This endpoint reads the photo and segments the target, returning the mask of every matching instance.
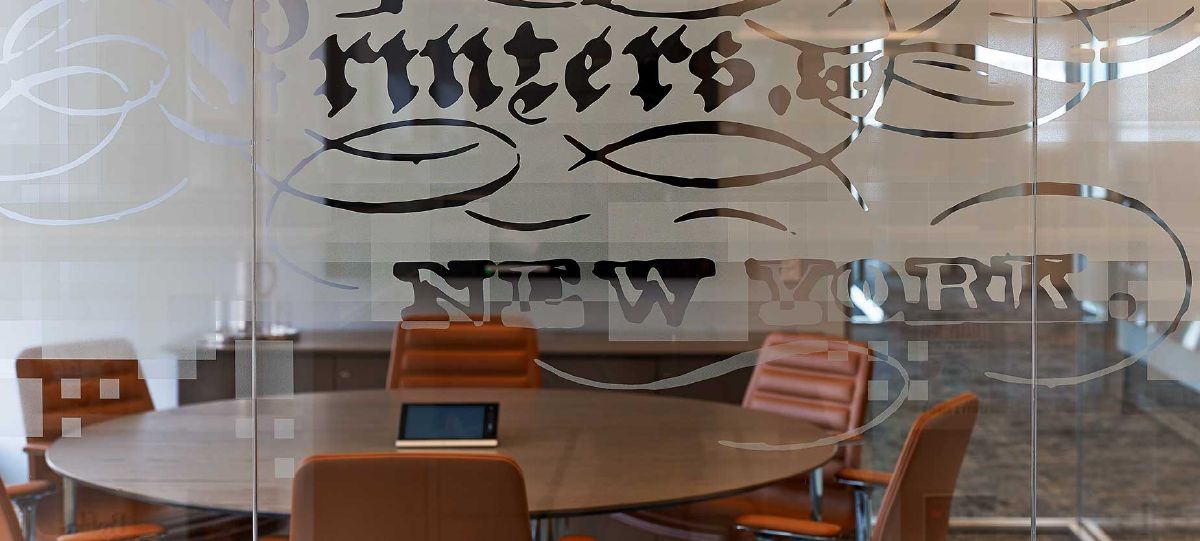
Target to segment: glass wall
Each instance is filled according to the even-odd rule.
[[[255,260],[252,151],[253,72],[250,9],[199,2],[85,2],[73,0],[15,0],[0,4],[0,221],[2,293],[0,329],[0,476],[10,487],[28,480],[49,482],[53,493],[36,501],[37,538],[52,539],[58,533],[158,521],[180,536],[201,535],[206,528],[249,532],[249,518],[237,518],[218,525],[204,505],[188,505],[197,491],[210,490],[249,497],[254,481],[248,465],[254,449],[250,410],[231,403],[210,407],[194,418],[173,415],[202,387],[207,391],[221,385],[209,376],[214,356],[203,343],[231,321],[248,321],[253,298],[248,264]],[[23,512],[31,509],[30,496],[9,490]],[[149,410],[166,414],[138,423]],[[0,526],[0,538],[8,539],[7,524]],[[188,483],[203,478],[205,489]],[[219,456],[204,449],[220,447]]]
[[[513,459],[521,471],[532,538],[585,534],[602,540],[732,539],[765,531],[745,516],[781,517],[837,525],[840,535],[875,539],[1189,539],[1200,534],[1189,480],[1200,467],[1196,358],[1200,335],[1191,306],[1192,190],[1200,21],[1191,0],[108,0],[13,0],[0,5],[0,274],[0,475],[6,484],[47,480],[33,519],[40,538],[116,525],[159,525],[170,539],[383,538],[440,518],[418,498],[432,490],[414,475],[375,473],[342,494],[324,480],[313,457],[414,456],[406,447]],[[429,404],[481,406],[423,426]],[[972,419],[955,430],[939,428],[939,414]],[[19,489],[10,489],[20,511],[34,509]]]
[[[1196,407],[1195,336],[1191,303],[1192,203],[1183,194],[1195,168],[1188,165],[1195,143],[1196,104],[1179,94],[1195,82],[1197,27],[1192,2],[1134,2],[1140,6],[1095,6],[1085,24],[1068,9],[1055,9],[1042,26],[1038,47],[1044,83],[1037,90],[1045,121],[1038,134],[1037,191],[1048,196],[1036,198],[1035,228],[1038,253],[1055,254],[1067,272],[1061,298],[1050,297],[1038,305],[1035,365],[1038,459],[1037,512],[1045,517],[1080,517],[1091,535],[1123,539],[1185,539],[1195,536],[1196,501],[1175,480],[1188,478],[1196,461],[1194,412]]]

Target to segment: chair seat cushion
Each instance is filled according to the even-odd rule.
[[[662,536],[695,541],[720,541],[737,539],[734,528],[739,517],[747,515],[769,515],[807,520],[811,517],[807,478],[803,476],[736,496],[631,513],[615,517],[618,521]],[[826,482],[823,496],[822,521],[837,526],[840,530],[852,531],[854,527],[853,491],[849,488]]]
[[[118,541],[137,540],[149,538],[163,534],[164,530],[161,526],[153,524],[135,524],[87,531],[58,537],[58,541]]]
[[[745,515],[737,519],[737,525],[754,531],[781,532],[808,536],[833,538],[839,536],[842,530],[839,526],[833,524],[768,515]]]

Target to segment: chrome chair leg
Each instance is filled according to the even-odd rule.
[[[533,541],[552,541],[556,539],[558,535],[555,531],[555,519],[547,518],[530,519]]]
[[[36,537],[36,520],[37,498],[32,499],[15,504],[20,513],[20,520],[23,530],[25,541],[35,541]]]
[[[55,493],[53,491],[13,498],[13,504],[20,516],[19,520],[21,524],[25,541],[35,541],[37,528],[37,507],[41,499]]]
[[[822,522],[823,484],[823,471],[821,467],[811,470],[809,482],[811,508],[810,512],[811,520],[818,522]]]
[[[856,541],[865,541],[869,540],[871,536],[872,522],[871,496],[869,490],[864,487],[857,487],[854,491],[855,517],[855,537]]]

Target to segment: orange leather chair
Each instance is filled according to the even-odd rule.
[[[743,407],[774,412],[811,422],[834,434],[844,433],[862,425],[866,411],[867,385],[872,373],[871,355],[866,344],[812,334],[772,333],[765,340],[743,401]],[[658,535],[696,541],[724,541],[736,537],[735,522],[738,516],[753,513],[779,514],[819,518],[852,531],[856,523],[854,490],[831,481],[841,470],[860,466],[861,450],[859,445],[841,446],[832,460],[823,466],[819,512],[813,513],[810,476],[803,475],[745,494],[722,499],[615,516],[618,521]]]
[[[979,398],[972,393],[965,393],[937,405],[920,416],[912,427],[892,473],[857,470],[843,470],[837,479],[864,492],[873,486],[886,486],[877,522],[869,538],[873,541],[943,541],[948,538],[950,511],[955,486],[979,410]],[[796,517],[752,514],[737,518],[738,528],[764,540],[785,537],[815,539],[839,537],[843,529],[838,525],[811,521]],[[864,527],[871,529],[869,518]]]
[[[32,541],[35,536],[35,530],[29,526],[36,523],[36,513],[39,500],[54,493],[56,489],[52,483],[45,481],[32,481],[24,484],[4,486],[0,480],[0,506],[5,508],[0,513],[0,539],[4,532],[17,532],[11,539],[16,541],[20,535],[14,511],[19,509],[21,513],[21,524],[27,525],[25,537],[27,541]]]
[[[293,481],[290,541],[309,541],[385,539],[399,541],[530,541],[532,536],[523,477],[518,465],[507,457],[490,454],[444,453],[380,453],[372,454],[321,455],[308,458],[302,463]],[[592,541],[589,537],[567,536],[560,541]],[[279,541],[287,538],[273,537],[263,541]]]
[[[54,492],[53,484],[46,481],[34,481],[25,484],[6,486],[0,481],[0,541],[34,540],[33,524],[35,516],[33,512],[37,500]],[[58,536],[57,541],[127,541],[155,539],[165,533],[162,527],[150,524],[126,525],[74,534]],[[24,538],[14,508],[14,504],[25,512],[24,521],[26,530]]]
[[[499,322],[486,322],[479,325],[470,322],[415,318],[399,323],[395,333],[386,387],[393,389],[405,387],[521,387],[534,388],[540,386],[540,371],[534,361],[538,354],[537,334],[534,328],[506,326]]]

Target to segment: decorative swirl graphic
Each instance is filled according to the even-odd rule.
[[[429,118],[391,122],[363,129],[338,139],[331,139],[309,132],[318,142],[322,143],[322,147],[302,160],[282,181],[270,180],[279,191],[326,206],[366,214],[395,214],[419,212],[465,205],[496,192],[514,179],[521,166],[521,157],[513,140],[496,129],[470,121],[440,118]],[[389,130],[419,126],[437,126],[456,127],[479,130],[491,135],[513,149],[515,156],[515,163],[509,171],[497,178],[478,187],[454,193],[410,200],[375,202],[352,201],[316,195],[297,189],[289,181],[310,162],[326,151],[335,150],[374,160],[410,162],[416,164],[422,161],[437,160],[457,156],[477,147],[477,143],[446,151],[415,154],[396,154],[365,151],[348,146],[346,142]]]
[[[374,8],[353,12],[343,12],[336,15],[337,18],[362,18],[386,13],[393,14],[398,14],[402,12],[404,4],[404,0],[380,0],[380,5]]]
[[[624,5],[618,0],[581,0],[577,2],[570,0],[485,0],[491,3],[512,7],[531,9],[556,9],[580,6],[596,6],[633,17],[690,20],[700,20],[721,17],[739,17],[751,11],[778,3],[783,0],[739,0],[712,7],[679,11],[660,11],[640,9]],[[360,18],[387,13],[396,14],[403,10],[404,0],[379,0],[380,5],[370,9],[336,14],[338,18]]]
[[[487,0],[490,2],[513,7],[518,7],[535,9],[558,8],[564,8],[576,6],[578,3],[571,1],[548,1],[518,0]]]
[[[730,208],[713,208],[711,209],[703,209],[686,213],[675,219],[673,223],[681,223],[693,220],[708,218],[727,218],[745,220],[764,225],[785,232],[789,230],[780,222],[771,218],[753,212]]]
[[[1060,118],[1080,104],[1099,83],[1143,75],[1159,69],[1200,48],[1200,36],[1168,51],[1132,61],[1104,62],[1102,50],[1135,44],[1176,27],[1195,14],[1192,6],[1171,21],[1142,35],[1108,41],[1100,40],[1088,18],[1134,3],[1138,0],[1121,0],[1090,9],[1078,9],[1064,1],[1070,13],[1053,16],[1039,15],[1037,25],[1079,22],[1091,37],[1090,43],[1081,44],[1079,50],[1091,50],[1090,62],[1059,61],[1030,57],[969,43],[945,43],[921,38],[964,5],[963,0],[954,0],[918,24],[904,30],[898,27],[892,6],[896,1],[878,0],[889,30],[882,39],[826,46],[791,37],[751,19],[745,23],[761,35],[794,48],[801,53],[801,80],[794,95],[817,101],[828,110],[853,122],[856,129],[824,155],[832,159],[848,148],[870,127],[917,137],[941,139],[981,139],[1002,137],[1020,133]],[[960,72],[964,78],[986,77],[993,67],[1046,81],[1077,86],[1075,93],[1060,106],[1031,119],[979,130],[949,129],[935,125],[939,119],[953,118],[957,115],[928,116],[908,126],[883,119],[884,105],[895,84],[906,86],[923,95],[961,105],[1021,111],[1015,99],[994,99],[939,90],[936,85],[945,83],[940,75],[934,84],[920,82],[921,72],[907,73],[901,65],[924,65]],[[770,101],[780,115],[785,113],[790,96],[782,86],[783,92],[773,92]],[[1024,24],[1035,24],[1034,19],[993,12],[993,17]],[[827,55],[841,55],[851,63],[847,66],[826,66]],[[827,15],[831,17],[857,1],[845,0]],[[986,84],[964,80],[961,86],[990,88]],[[840,76],[850,78],[850,89],[841,88]],[[849,46],[849,55],[843,55],[840,48]]]
[[[600,389],[630,391],[656,391],[681,387],[722,376],[735,371],[797,354],[809,354],[818,352],[811,340],[801,339],[790,342],[783,342],[755,350],[740,353],[723,360],[709,364],[681,375],[640,384],[623,384],[597,381],[574,375],[553,366],[540,359],[535,359],[536,364],[554,375],[577,384]],[[897,397],[876,416],[861,426],[849,431],[808,442],[780,443],[719,441],[721,445],[742,449],[764,451],[791,451],[838,444],[856,438],[884,422],[894,414],[908,397],[910,384],[910,376],[898,360],[887,354],[847,343],[847,351],[871,356],[873,361],[885,363],[894,368],[903,380],[903,385]]]
[[[54,56],[65,59],[68,52],[87,47],[125,46],[146,52],[162,61],[162,69],[158,76],[148,82],[143,92],[135,93],[129,81],[104,68],[69,63],[14,78],[0,95],[0,114],[19,98],[49,112],[68,117],[112,117],[112,124],[101,138],[80,154],[63,163],[33,171],[8,172],[0,171],[0,182],[34,181],[62,175],[76,169],[101,154],[113,141],[125,125],[129,115],[142,106],[157,99],[171,73],[169,59],[162,49],[140,38],[126,35],[102,34],[67,42],[53,49]],[[13,21],[0,46],[0,66],[16,66],[15,60],[27,54],[45,54],[39,48],[46,47],[52,38],[66,34],[70,24],[69,20],[40,36],[30,36],[36,27],[33,23],[40,17],[66,4],[67,0],[41,0],[26,10]],[[108,81],[125,94],[123,101],[114,105],[86,107],[52,104],[33,92],[41,86],[83,76],[98,77]],[[127,209],[100,216],[75,219],[45,219],[33,217],[0,207],[0,214],[11,219],[35,225],[52,225],[56,226],[87,225],[111,221],[152,208],[179,191],[187,182],[186,177],[164,195]],[[17,45],[23,38],[32,42],[22,49]]]
[[[345,143],[352,140],[397,127],[428,125],[436,125],[430,122],[412,121],[402,126],[397,123],[379,125],[359,131],[341,138],[331,140],[320,135],[311,130],[306,130],[306,134],[315,139],[322,144],[325,150],[337,150],[349,154],[373,160],[388,161],[401,161],[417,164],[426,160],[434,160],[457,156],[479,147],[479,143],[473,143],[457,148],[441,152],[427,153],[389,153],[364,150],[353,147]],[[448,124],[435,124],[439,125],[450,125]]]
[[[0,206],[0,214],[14,220],[34,225],[51,226],[61,226],[88,225],[116,221],[127,216],[139,213],[154,207],[165,201],[180,192],[188,184],[188,179],[184,178],[168,191],[157,197],[139,205],[113,213],[85,218],[69,219],[54,219],[36,218],[10,210]]]
[[[90,147],[62,163],[31,171],[0,171],[0,182],[38,181],[66,174],[101,156],[127,124],[131,114],[148,104],[154,103],[170,125],[191,138],[204,143],[249,148],[251,140],[201,128],[174,114],[159,99],[172,74],[172,60],[162,48],[140,37],[121,34],[100,34],[78,39],[67,37],[72,29],[81,28],[68,19],[38,36],[37,31],[47,26],[38,22],[39,18],[55,19],[75,6],[72,0],[40,0],[24,11],[11,23],[0,44],[0,66],[19,66],[14,61],[28,54],[37,54],[41,58],[63,58],[62,64],[37,72],[16,76],[0,94],[0,113],[20,99],[49,112],[69,117],[112,117],[112,123]],[[215,40],[201,27],[191,35],[188,44],[198,66],[213,75],[226,88],[229,104],[236,104],[249,94],[249,67]],[[84,107],[51,103],[34,93],[38,88],[80,77],[96,77],[109,82],[125,94],[123,101],[114,105]],[[74,64],[67,58],[69,53],[86,48],[105,48],[94,57],[127,58],[129,62],[139,62],[133,54],[113,54],[117,47],[128,47],[151,54],[162,64],[161,72],[149,80],[143,91],[134,89],[146,80],[132,81],[107,69],[96,66]],[[287,33],[279,43],[270,44],[270,30],[261,24],[255,27],[256,47],[268,54],[281,51],[297,43],[307,33],[309,12],[306,0],[265,0],[254,4],[259,14],[278,6],[287,22]],[[183,177],[164,193],[145,202],[108,214],[76,219],[43,219],[0,207],[0,215],[29,224],[59,226],[96,224],[113,221],[153,208],[181,192],[189,180]],[[205,4],[226,27],[230,27],[233,1],[205,0]],[[188,91],[203,103],[215,107],[188,72],[186,79]],[[51,55],[41,50],[53,42],[59,43]],[[279,72],[273,75],[281,81],[284,75]]]
[[[1177,249],[1184,272],[1184,293],[1179,308],[1167,328],[1141,351],[1107,367],[1084,374],[1069,377],[1029,378],[987,371],[986,376],[1005,382],[1045,386],[1049,388],[1081,384],[1122,370],[1145,358],[1171,334],[1176,331],[1184,315],[1190,307],[1192,292],[1192,268],[1185,246],[1177,234],[1156,212],[1139,200],[1111,189],[1086,184],[1057,182],[1038,182],[1021,184],[997,189],[963,201],[942,212],[931,221],[931,226],[936,226],[955,214],[969,207],[999,200],[1022,197],[1051,196],[1074,197],[1104,201],[1137,211],[1148,218],[1167,234]]]
[[[444,118],[424,118],[390,122],[362,129],[342,137],[331,139],[310,131],[309,135],[322,145],[317,150],[300,160],[286,176],[278,180],[255,164],[256,171],[276,189],[266,207],[264,235],[268,238],[268,248],[290,269],[318,283],[341,289],[358,289],[353,285],[329,281],[305,270],[285,255],[271,234],[271,225],[281,196],[285,194],[328,207],[364,214],[394,214],[413,213],[464,206],[496,192],[508,184],[515,178],[521,167],[521,157],[514,140],[492,127],[470,121]],[[406,129],[415,127],[444,127],[479,131],[487,134],[513,150],[516,162],[506,173],[477,187],[453,193],[416,199],[374,202],[348,200],[318,195],[295,188],[292,182],[308,165],[327,151],[334,150],[372,160],[416,163],[446,159],[462,155],[478,147],[478,142],[443,151],[420,153],[389,153],[364,150],[348,145],[354,140],[395,129]]]
[[[563,137],[584,155],[582,159],[568,169],[573,170],[587,163],[595,161],[626,174],[660,182],[671,186],[688,188],[715,189],[750,186],[791,176],[818,167],[824,168],[834,174],[843,184],[857,203],[866,211],[867,206],[857,189],[846,174],[832,162],[832,155],[818,152],[789,136],[775,130],[732,121],[691,121],[648,128],[623,139],[594,150],[586,146],[569,134]],[[807,162],[771,172],[737,175],[717,178],[711,177],[686,177],[675,175],[640,171],[612,160],[609,155],[625,148],[663,138],[686,135],[709,135],[748,138],[772,143],[789,148],[809,158]]]
[[[1027,24],[1065,22],[1086,19],[1133,3],[1139,0],[1119,0],[1093,8],[1081,9],[1074,8],[1068,1],[1061,0],[1073,13],[1058,16],[1040,15],[1036,20],[1032,17],[1025,17],[997,12],[992,12],[991,16],[1008,21]]]
[[[514,231],[528,232],[546,230],[577,223],[585,219],[589,218],[592,214],[582,214],[563,219],[557,219],[535,222],[516,222],[500,220],[467,210],[466,214],[475,219],[486,224],[503,229]]]
[[[593,5],[600,6],[613,11],[636,17],[672,19],[699,20],[721,17],[739,17],[751,11],[775,4],[782,0],[741,0],[718,6],[707,8],[682,11],[656,11],[637,9],[621,5],[615,0],[582,0],[581,5]]]

